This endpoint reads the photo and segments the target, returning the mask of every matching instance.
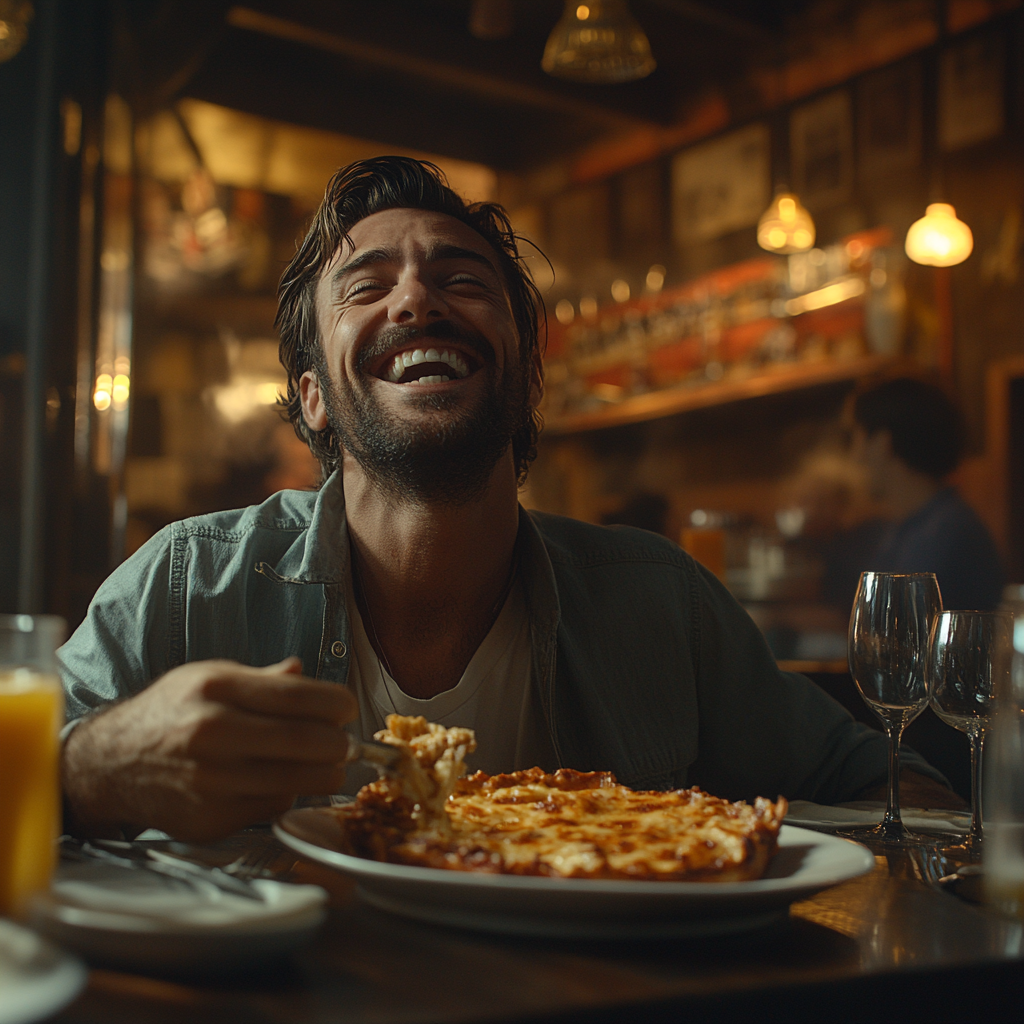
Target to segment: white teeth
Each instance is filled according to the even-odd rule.
[[[452,376],[443,377],[443,380],[462,379],[469,375],[469,368],[466,362],[458,353],[447,350],[439,351],[432,348],[425,351],[421,349],[408,350],[395,355],[386,373],[386,379],[394,383],[398,382],[407,368],[424,362],[443,363],[451,367],[454,372]],[[442,378],[424,378],[419,382],[438,383]]]
[[[409,382],[409,384],[416,385],[436,384],[450,381],[452,379],[446,375],[429,375]]]

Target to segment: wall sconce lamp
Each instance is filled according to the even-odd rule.
[[[941,267],[954,266],[966,260],[973,250],[973,236],[969,227],[956,217],[954,206],[944,203],[932,203],[927,206],[925,216],[912,224],[906,236],[905,250],[909,258],[919,264]]]
[[[812,217],[795,194],[784,191],[780,191],[758,221],[757,238],[759,246],[769,251],[780,254],[789,254],[805,252],[813,248],[816,235],[816,230]]]

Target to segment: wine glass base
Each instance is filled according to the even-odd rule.
[[[981,841],[970,837],[958,836],[954,842],[951,837],[942,836],[943,841],[938,849],[946,859],[961,864],[969,865],[981,863],[983,854],[983,845]]]
[[[902,824],[885,826],[880,825],[836,830],[835,835],[875,846],[907,849],[936,846],[949,841],[952,837],[947,835],[913,832],[905,828]]]

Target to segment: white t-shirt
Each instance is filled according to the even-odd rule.
[[[457,685],[427,700],[407,696],[386,670],[369,641],[350,583],[347,595],[353,649],[349,669],[348,684],[358,699],[360,718],[348,728],[362,739],[372,739],[374,732],[384,728],[387,714],[418,715],[446,726],[462,726],[475,729],[478,750],[466,758],[469,774],[479,769],[493,775],[540,765],[550,771],[556,767],[544,715],[531,685],[531,647],[529,621],[523,588],[517,578],[494,624],[474,654]],[[363,785],[377,777],[374,769],[354,764],[348,768],[344,793],[354,794]]]

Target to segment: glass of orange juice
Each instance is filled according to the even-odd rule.
[[[63,723],[63,698],[54,652],[64,638],[65,622],[56,616],[0,615],[0,915],[23,916],[33,895],[48,888],[56,857],[56,841],[60,823],[59,732]]]

